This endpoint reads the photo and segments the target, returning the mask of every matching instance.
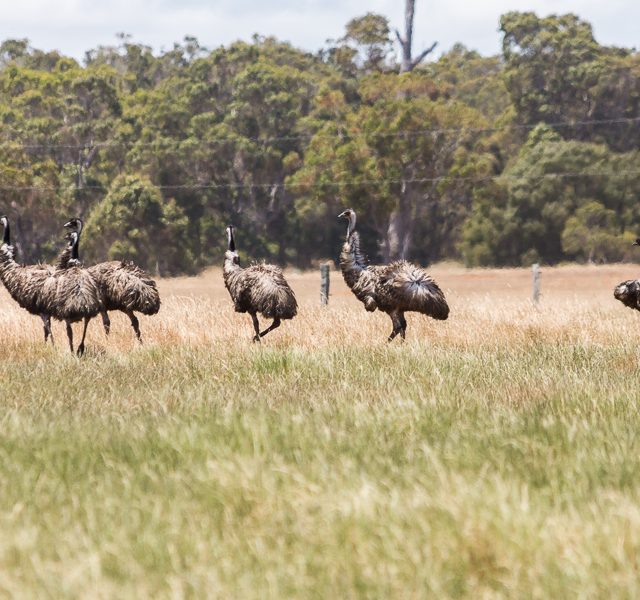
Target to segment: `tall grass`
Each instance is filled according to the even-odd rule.
[[[0,296],[0,595],[19,597],[218,597],[222,598],[343,597],[637,597],[640,593],[640,446],[638,317],[611,299],[609,279],[624,279],[618,271],[585,269],[543,272],[547,293],[538,309],[529,304],[527,272],[436,272],[452,303],[452,316],[445,324],[410,315],[407,343],[385,344],[391,321],[383,315],[366,313],[336,281],[330,307],[316,307],[316,275],[291,275],[301,301],[301,315],[266,337],[261,345],[252,345],[250,319],[234,314],[215,277],[163,283],[164,306],[157,317],[141,320],[146,344],[137,348],[126,318],[115,317],[109,341],[92,322],[87,355],[81,361],[67,353],[62,326],[55,329],[57,347],[43,346],[38,322]],[[599,282],[581,289],[580,280]]]

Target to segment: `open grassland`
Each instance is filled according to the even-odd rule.
[[[90,325],[87,356],[80,360],[67,353],[63,326],[55,325],[56,347],[43,346],[40,322],[14,306],[3,290],[0,299],[0,596],[29,597],[409,598],[430,597],[607,598],[640,596],[640,316],[612,299],[613,285],[636,274],[636,266],[564,267],[542,271],[543,299],[536,309],[529,302],[531,275],[527,270],[471,271],[445,266],[432,269],[452,304],[451,320],[443,323],[409,314],[408,340],[386,344],[391,322],[384,314],[367,314],[333,273],[330,307],[319,307],[318,274],[287,274],[301,303],[300,315],[254,346],[249,316],[234,314],[217,270],[198,278],[161,281],[164,304],[158,317],[140,319],[146,345],[137,348],[127,318],[115,316],[109,341],[96,320]]]

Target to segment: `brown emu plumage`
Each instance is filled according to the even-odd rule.
[[[16,262],[14,256],[14,250],[10,243],[10,228],[7,216],[0,217],[4,228],[2,245],[0,247],[0,278],[13,300],[30,313],[39,317],[43,320],[45,344],[50,335],[53,342],[51,327],[51,316],[48,311],[48,307],[42,294],[42,288],[46,279],[53,274],[54,268],[47,265],[21,265]]]
[[[83,354],[87,327],[90,320],[103,310],[101,295],[94,277],[81,266],[77,253],[77,234],[73,234],[68,245],[60,256],[59,264],[55,269],[46,265],[22,266],[15,261],[12,248],[10,244],[8,218],[1,218],[4,229],[3,243],[0,247],[0,277],[12,297],[24,308],[43,319],[45,330],[45,342],[51,333],[50,322],[51,317],[66,323],[70,347],[73,352],[73,340],[72,323],[84,320],[84,327],[82,339],[78,349],[78,354]]]
[[[78,245],[79,237],[77,233],[73,231],[70,235],[68,245],[61,255],[57,266],[53,273],[45,279],[42,289],[42,297],[51,315],[58,320],[65,321],[70,348],[73,352],[73,335],[71,324],[80,321],[84,321],[83,335],[77,350],[79,356],[83,354],[87,328],[91,319],[104,311],[104,305],[98,283],[93,275],[83,267],[78,256]]]
[[[339,216],[349,219],[346,239],[340,255],[340,266],[345,281],[357,298],[362,302],[367,310],[372,312],[379,309],[389,315],[393,324],[393,329],[389,337],[389,342],[399,334],[404,339],[407,325],[404,312],[418,312],[439,320],[447,320],[449,313],[449,308],[443,293],[431,276],[423,269],[404,260],[395,261],[388,265],[378,266],[369,266],[361,250],[359,234],[355,231],[356,215],[352,209],[348,209]]]
[[[223,271],[224,283],[234,303],[235,311],[242,313],[249,313],[252,318],[255,332],[254,341],[260,341],[260,338],[279,326],[282,320],[291,319],[297,314],[297,302],[293,291],[288,284],[280,268],[276,266],[267,264],[257,264],[242,268],[239,263],[239,258],[235,248],[235,244],[232,227],[227,227],[228,247],[226,252]],[[258,312],[266,319],[273,319],[273,324],[262,332],[259,331]]]
[[[628,280],[617,285],[614,290],[614,297],[628,307],[633,309],[640,310],[640,280]]]
[[[633,309],[640,310],[640,280],[627,280],[617,285],[614,290],[614,297],[628,307]],[[640,246],[640,238],[637,238],[632,245],[636,246]]]
[[[98,280],[103,291],[106,310],[119,310],[125,312],[139,312],[148,316],[157,314],[161,304],[156,282],[144,271],[133,263],[124,261],[108,261],[87,268]]]
[[[139,312],[148,316],[157,314],[160,308],[161,302],[157,285],[150,275],[132,262],[118,261],[108,261],[87,268],[88,272],[93,276],[98,283],[104,306],[104,310],[101,314],[105,331],[108,335],[110,330],[110,321],[107,312],[117,310],[125,313],[129,318],[137,338],[141,342],[141,336],[138,320],[134,313]],[[83,225],[81,219],[72,219],[64,227],[75,229],[80,235]]]

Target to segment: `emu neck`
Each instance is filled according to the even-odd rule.
[[[79,234],[72,245],[71,250],[71,260],[79,261]]]
[[[351,211],[349,216],[347,232],[347,240],[348,240],[351,234],[355,232],[356,224],[356,217],[355,212]]]
[[[340,256],[340,264],[344,279],[349,287],[352,288],[367,265],[363,254],[360,249],[360,241],[358,232],[352,231],[344,244]]]
[[[2,243],[8,245],[10,245],[10,227],[8,222],[4,227],[3,238]]]
[[[76,266],[80,266],[79,253],[78,247],[79,241],[78,238],[75,242],[68,244],[59,256],[57,266],[58,269],[65,269]]]
[[[225,278],[229,275],[242,269],[241,268],[239,262],[239,256],[236,250],[233,230],[230,226],[227,230],[228,245],[227,250],[225,253],[225,257],[223,269],[223,274]]]
[[[236,251],[230,250],[225,251],[225,258],[224,262],[223,271],[224,275],[227,275],[237,271],[241,270],[239,262],[239,257]]]
[[[4,283],[5,279],[5,276],[12,272],[22,268],[14,259],[13,251],[13,247],[3,241],[3,243],[0,247],[0,278]]]
[[[228,238],[228,246],[227,250],[231,252],[236,252],[234,236],[233,235],[233,231],[230,227],[227,232]]]

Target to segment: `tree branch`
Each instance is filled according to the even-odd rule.
[[[413,60],[411,64],[413,68],[423,61],[425,57],[429,54],[434,50],[438,43],[439,42],[434,42],[431,46],[423,51]]]

